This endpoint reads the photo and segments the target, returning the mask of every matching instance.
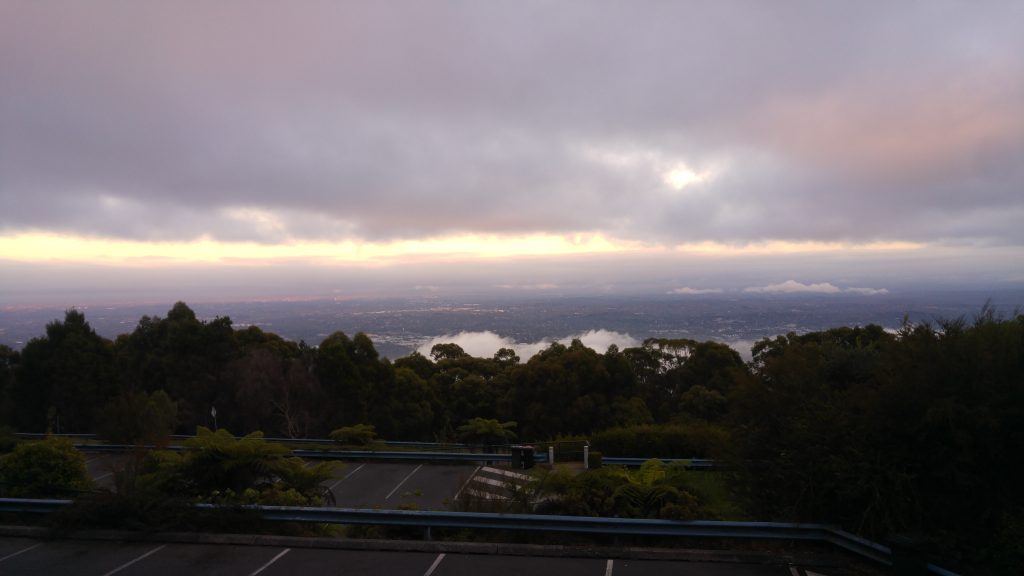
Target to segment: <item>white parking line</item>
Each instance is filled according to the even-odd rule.
[[[347,479],[365,466],[365,464],[360,464],[359,466],[337,481],[331,485],[328,489],[332,490],[338,485],[342,482]]]
[[[533,478],[529,475],[507,470],[491,467],[483,467],[482,471],[493,474],[510,477],[516,478],[521,480],[528,481]]]
[[[158,552],[167,546],[167,543],[151,550],[140,556],[110,571],[102,576],[111,576]]]
[[[479,483],[481,483],[502,488],[507,488],[511,486],[515,486],[515,484],[510,481],[503,481],[481,476],[474,479]]]
[[[796,567],[791,565],[789,568],[790,572],[792,576],[801,576],[800,573]]]
[[[477,466],[473,472],[456,493],[453,498],[453,501],[457,501],[460,495],[464,490],[473,480],[482,467],[483,466]]]
[[[265,570],[286,554],[292,549],[286,548],[275,556],[269,561],[265,564],[250,574],[249,576],[256,576]]]
[[[424,465],[420,464],[408,475],[397,485],[395,487],[384,499],[387,500],[413,475]]]
[[[438,555],[438,556],[429,568],[424,574],[424,576],[431,576],[432,574],[437,568],[445,557],[446,556],[445,552]]]
[[[113,472],[109,472],[101,476],[95,478],[94,481],[98,481],[97,482],[106,478],[113,475]]]
[[[42,545],[44,543],[38,543],[28,547],[7,555],[1,558],[0,557],[0,562],[2,562],[9,559],[36,548]]]
[[[614,563],[613,559],[608,559],[606,565],[605,576],[612,576],[613,572],[613,567]]]

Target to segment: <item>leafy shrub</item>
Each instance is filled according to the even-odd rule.
[[[373,425],[363,424],[356,424],[356,425],[337,429],[331,432],[329,436],[331,440],[346,446],[367,446],[373,444],[377,439],[377,434]]]
[[[566,469],[558,469],[541,475],[540,482],[541,502],[535,511],[544,514],[558,514],[623,517],[627,518],[710,519],[716,517],[704,507],[699,497],[694,495],[679,481],[682,477],[670,473],[659,460],[649,460],[643,464],[639,470],[629,471],[621,467],[605,467],[576,474]]]
[[[42,441],[22,443],[16,446],[13,452],[0,458],[0,494],[6,497],[24,498],[67,497],[92,489],[93,485],[87,473],[84,458],[68,440],[50,437]]]
[[[320,505],[322,497],[321,483],[330,478],[334,467],[334,463],[322,463],[308,468],[300,458],[292,457],[286,447],[264,441],[261,433],[257,432],[237,439],[224,429],[213,432],[200,426],[195,437],[186,440],[182,454],[156,451],[148,454],[139,481],[142,488],[155,490],[168,494],[221,504]]]
[[[591,439],[593,448],[608,456],[631,457],[685,458],[708,458],[720,453],[728,445],[729,436],[726,430],[722,427],[702,422],[691,422],[684,424],[656,425],[646,425],[616,428],[594,434]]]

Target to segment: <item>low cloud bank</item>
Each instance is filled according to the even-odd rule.
[[[886,294],[890,291],[884,288],[879,289],[869,288],[863,288],[852,287],[845,289],[845,292],[860,294],[865,295],[875,295]]]
[[[887,294],[888,290],[884,288],[879,289],[862,287],[856,287],[840,288],[830,283],[821,283],[805,284],[792,280],[788,280],[782,283],[756,287],[748,287],[743,291],[749,293],[763,293],[767,294],[788,293],[811,293],[828,294],[847,293],[865,295],[872,295]]]
[[[719,288],[702,288],[680,287],[679,288],[675,288],[667,292],[667,294],[674,295],[690,295],[713,294],[721,293],[724,291]]]
[[[752,347],[760,340],[740,339],[742,340],[727,341],[723,342],[738,353],[739,353],[744,362],[750,362],[752,359]]]
[[[584,345],[603,354],[611,344],[616,344],[620,349],[642,345],[641,341],[628,334],[600,329],[585,332],[555,340],[545,338],[539,341],[530,343],[518,342],[509,337],[502,336],[490,331],[474,332],[460,332],[456,334],[444,335],[433,338],[418,347],[417,352],[429,357],[431,348],[438,343],[453,343],[458,345],[467,353],[475,357],[491,357],[499,348],[512,348],[523,362],[555,342],[568,345],[575,339],[579,339]]]

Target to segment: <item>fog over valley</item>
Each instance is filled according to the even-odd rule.
[[[252,325],[290,340],[316,345],[332,332],[367,333],[383,356],[397,358],[418,351],[426,356],[434,343],[455,342],[472,355],[490,357],[501,347],[513,348],[523,361],[552,342],[569,343],[574,337],[601,353],[613,344],[621,349],[637,345],[647,338],[681,338],[719,341],[730,345],[748,359],[750,345],[758,339],[793,332],[802,333],[846,325],[878,324],[890,330],[899,328],[905,317],[912,322],[974,317],[987,302],[1007,316],[1024,304],[1024,290],[878,292],[866,293],[822,285],[794,288],[795,282],[784,282],[785,289],[704,293],[680,293],[640,296],[535,296],[498,299],[481,295],[473,299],[424,298],[396,299],[271,300],[244,302],[188,302],[200,318],[230,317],[236,329]],[[43,335],[46,323],[63,317],[64,307],[47,306],[0,307],[0,343],[20,350],[29,339]],[[155,302],[146,304],[78,306],[98,333],[108,338],[132,331],[142,315],[164,316],[173,302]]]

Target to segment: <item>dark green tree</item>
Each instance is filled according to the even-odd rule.
[[[150,394],[138,391],[127,391],[113,398],[100,410],[97,422],[97,433],[101,438],[117,444],[165,445],[176,427],[177,419],[177,406],[164,391],[159,390]]]
[[[219,418],[232,425],[239,412],[235,403],[236,396],[230,381],[229,364],[243,355],[229,317],[220,317],[207,321],[200,320],[184,302],[176,302],[165,318],[143,316],[132,333],[118,338],[116,344],[120,390],[165,391],[178,405],[179,430],[192,433],[198,425],[213,425],[211,408],[216,407]]]
[[[355,343],[342,332],[334,332],[322,342],[317,351],[315,370],[325,394],[329,425],[351,425],[366,422],[368,418],[369,404],[371,400],[372,384],[368,377],[373,377],[376,370],[371,363],[376,364],[376,358],[360,347],[361,351],[357,353]],[[371,368],[371,374],[363,374],[367,367]]]
[[[46,336],[32,339],[24,348],[16,373],[16,379],[12,392],[13,402],[17,409],[14,421],[20,430],[41,432],[51,428],[55,432],[89,432],[93,431],[95,412],[116,392],[114,355],[111,343],[97,335],[80,311],[68,310],[63,321],[55,321],[46,325]]]
[[[513,430],[517,427],[517,422],[500,422],[494,419],[474,418],[458,428],[459,439],[466,443],[485,446],[506,444],[514,440],[516,435]]]
[[[15,409],[13,395],[13,390],[15,383],[15,376],[16,368],[20,360],[20,354],[16,351],[5,345],[0,345],[0,426],[10,425],[14,424],[14,415]]]
[[[432,359],[436,362],[444,360],[453,360],[470,356],[458,345],[454,343],[439,343],[432,346],[430,354]]]

